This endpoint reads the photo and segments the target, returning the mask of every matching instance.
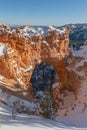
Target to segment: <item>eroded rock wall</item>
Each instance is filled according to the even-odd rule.
[[[20,27],[16,29],[12,29],[9,27],[4,25],[0,25],[0,41],[1,45],[5,45],[3,52],[0,56],[0,74],[6,78],[10,79],[14,79],[17,83],[20,88],[24,89],[26,88],[27,90],[27,86],[30,86],[30,81],[32,73],[36,65],[42,62],[46,62],[52,65],[55,69],[57,73],[57,81],[59,82],[61,90],[60,88],[61,93],[62,91],[62,90],[66,89],[74,91],[74,92],[77,91],[78,81],[76,78],[78,79],[78,77],[75,73],[74,71],[70,71],[66,68],[73,63],[73,58],[70,57],[71,61],[69,64],[67,60],[69,58],[70,54],[68,47],[69,45],[69,32],[70,30],[68,26],[66,27],[62,30],[60,30],[54,27],[47,27],[44,29],[43,30],[39,29],[39,32],[37,28],[36,31],[34,28],[29,26],[25,27]],[[3,31],[4,29],[4,33]],[[76,82],[77,80],[77,84]]]
[[[2,24],[1,29],[4,28],[5,32],[1,31],[0,40],[0,41],[2,44],[6,44],[5,51],[3,56],[0,56],[2,60],[2,65],[0,66],[5,66],[4,68],[10,69],[9,70],[8,74],[9,76],[7,77],[12,78],[18,79],[16,78],[24,75],[23,69],[24,71],[28,71],[25,69],[28,69],[30,66],[30,69],[34,68],[34,66],[42,61],[44,61],[45,58],[58,58],[60,57],[61,59],[66,56],[68,55],[68,44],[70,43],[65,41],[69,40],[67,35],[69,35],[69,31],[68,33],[69,28],[67,27],[65,32],[61,35],[56,30],[50,31],[48,36],[41,35],[36,37],[37,36],[33,36],[29,38],[24,37],[24,35],[19,36],[20,32],[20,27],[19,29],[15,29],[15,31],[11,31],[11,29],[7,26],[3,25]],[[67,47],[66,45],[67,43]],[[18,68],[18,72],[17,70]]]

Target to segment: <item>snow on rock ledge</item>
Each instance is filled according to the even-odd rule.
[[[6,54],[6,44],[0,43],[0,56],[1,56]]]
[[[5,33],[0,34],[0,46],[1,44],[0,51],[0,55],[1,53],[0,60],[1,58],[0,67],[0,74],[7,78],[11,78],[17,81],[19,85],[23,88],[28,85],[29,85],[29,81],[30,81],[33,70],[36,64],[43,62],[46,58],[50,59],[51,58],[63,59],[69,55],[68,51],[69,39],[69,31],[70,31],[68,26],[62,30],[59,29],[53,26],[42,27],[36,27],[26,26],[15,28],[13,29],[6,25],[0,25],[0,28],[2,31],[4,27]],[[19,82],[19,79],[21,79],[21,82]]]

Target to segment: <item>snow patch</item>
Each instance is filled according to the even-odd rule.
[[[30,65],[30,66],[26,68],[20,67],[20,71],[21,70],[25,72],[29,71],[33,69],[32,65]]]
[[[81,50],[75,51],[75,56],[78,57],[84,58],[87,59],[87,45],[83,45],[85,46],[81,46],[80,49]]]
[[[4,78],[1,74],[0,76],[0,80],[2,80]]]
[[[6,54],[6,47],[7,49],[6,44],[2,43],[0,43],[0,44],[0,56],[4,56],[2,55]]]

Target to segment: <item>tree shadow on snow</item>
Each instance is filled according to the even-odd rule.
[[[82,125],[78,125],[78,127],[76,124],[72,124],[64,122],[63,122],[56,120],[43,119],[35,116],[28,116],[21,114],[23,115],[19,115],[14,118],[16,119],[12,119],[12,118],[11,114],[3,113],[5,114],[1,113],[0,116],[0,123],[1,125],[5,125],[14,126],[15,127],[16,126],[20,128],[20,127],[25,126],[29,126],[37,128],[40,128],[38,127],[42,128],[49,127],[47,128],[60,129],[58,128],[70,130],[75,130],[79,128],[83,129],[84,127],[86,130],[87,126],[87,125],[83,125],[82,127]]]

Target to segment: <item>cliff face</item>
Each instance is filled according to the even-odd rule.
[[[30,84],[30,80],[34,69],[37,64],[44,62],[48,63],[53,66],[56,71],[57,75],[56,77],[57,83],[58,81],[60,85],[57,86],[58,90],[60,88],[59,92],[60,91],[61,92],[67,89],[74,92],[76,94],[78,86],[79,83],[77,74],[72,70],[73,71],[70,71],[66,68],[73,66],[74,62],[74,60],[73,56],[69,50],[68,48],[69,44],[69,33],[70,31],[68,26],[62,30],[60,30],[52,26],[46,27],[43,29],[39,28],[35,28],[28,26],[20,27],[16,29],[12,29],[6,25],[0,25],[0,50],[2,51],[0,55],[0,73],[4,78],[1,79],[1,81],[5,81],[15,87],[14,83],[16,86],[17,87],[24,90],[26,89],[31,92],[32,90],[32,88]],[[11,79],[12,81],[12,82],[10,81]],[[77,77],[77,81],[76,79]]]
[[[52,28],[52,30],[48,31],[46,36],[42,35],[39,34],[38,36],[32,32],[32,34],[33,36],[26,37],[24,32],[21,32],[25,29],[29,31],[30,31],[29,33],[31,33],[31,31],[32,28],[28,27],[26,28],[26,27],[22,29],[18,28],[19,29],[12,30],[7,26],[6,25],[2,25],[1,28],[2,29],[0,34],[0,42],[2,47],[3,45],[3,53],[0,57],[1,61],[0,63],[0,67],[2,75],[8,78],[13,78],[17,80],[19,76],[23,78],[21,81],[26,84],[26,82],[24,78],[23,75],[27,75],[27,74],[26,72],[31,71],[35,66],[37,64],[43,61],[47,58],[49,59],[52,58],[56,58],[61,59],[67,56],[68,54],[68,47],[69,41],[68,37],[69,33],[69,29],[68,27],[60,33],[58,29]],[[5,70],[5,68],[8,72],[8,75],[7,72]],[[28,75],[31,75],[30,72],[28,74]],[[4,33],[2,30],[5,30]],[[2,70],[5,71],[3,73],[2,71]],[[28,80],[29,82],[29,78],[28,76]],[[3,67],[4,69],[1,68]],[[47,29],[49,29],[48,27]],[[26,79],[27,81],[27,78]]]

